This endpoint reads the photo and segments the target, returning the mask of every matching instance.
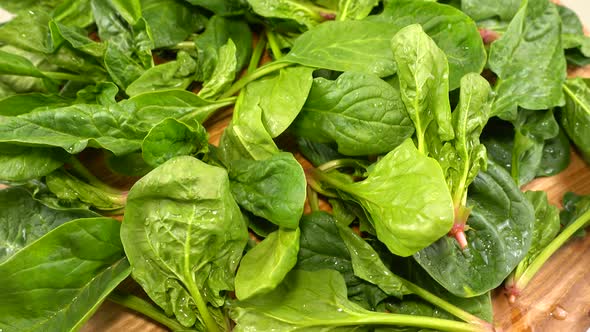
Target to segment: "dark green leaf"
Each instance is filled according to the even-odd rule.
[[[133,269],[132,275],[142,286],[154,302],[164,309],[167,315],[173,315],[186,327],[194,326],[198,318],[208,328],[213,328],[215,324],[225,326],[226,322],[213,320],[222,317],[218,307],[224,304],[226,290],[233,290],[234,273],[248,239],[246,223],[230,192],[229,180],[224,169],[208,165],[192,157],[185,156],[172,159],[163,164],[138,181],[129,192],[121,236],[126,252]]]
[[[30,93],[28,94],[21,94],[8,97],[0,100],[0,115],[5,116],[14,116],[30,112],[38,108],[50,108],[67,106],[71,101],[58,95],[54,95],[35,93]]]
[[[55,149],[22,146],[3,143],[0,143],[0,181],[13,181],[20,182],[33,179],[37,179],[50,173],[63,165],[66,159],[65,152]]]
[[[564,195],[563,199],[563,203],[564,209],[561,211],[560,216],[561,231],[572,224],[590,210],[590,195],[577,195],[571,192],[569,192]],[[581,229],[575,233],[576,236],[583,237],[586,235],[586,230]],[[589,224],[587,222],[586,226]]]
[[[247,0],[252,9],[255,13],[264,17],[278,18],[285,19],[289,19],[294,21],[309,28],[315,26],[324,20],[321,14],[321,8],[317,7],[308,1],[304,0]]]
[[[225,0],[221,1],[217,0],[185,0],[194,5],[203,7],[213,12],[218,15],[227,16],[235,15],[243,13],[247,6],[246,1],[242,0]]]
[[[237,273],[235,282],[236,288],[236,297],[241,300],[245,300],[254,296],[266,293],[276,288],[282,281],[290,270],[295,266],[299,249],[299,240],[300,232],[299,228],[292,230],[288,230],[279,228],[247,253],[242,259]]]
[[[146,163],[140,151],[132,152],[132,153],[120,156],[117,156],[111,153],[107,153],[105,157],[106,166],[110,171],[124,175],[131,176],[143,176],[153,169],[151,166]]]
[[[469,188],[468,205],[472,210],[468,221],[469,229],[466,233],[470,246],[462,250],[454,238],[445,236],[430,246],[415,254],[414,257],[431,276],[450,292],[460,297],[471,297],[486,293],[499,285],[525,256],[531,243],[534,220],[534,210],[507,172],[493,162],[489,162],[487,171],[479,173]]]
[[[310,94],[306,101],[301,113],[297,118],[292,127],[296,135],[318,142],[327,143],[335,142],[338,146],[338,152],[347,155],[364,155],[385,153],[390,151],[413,134],[413,126],[405,110],[399,91],[374,75],[350,72],[345,72],[334,81],[318,78],[314,79]]]
[[[177,60],[158,65],[151,68],[142,73],[138,78],[128,85],[125,91],[128,95],[132,97],[142,93],[173,89],[177,89],[184,90],[192,83],[194,74],[196,70],[196,62],[185,52],[180,51],[177,55]]]
[[[200,30],[205,27],[206,18],[186,2],[177,0],[142,0],[141,3],[143,16],[150,26],[154,42],[155,48],[172,46],[185,40],[192,32]]]
[[[579,78],[567,80],[563,87],[566,97],[566,105],[562,108],[561,117],[561,123],[565,131],[570,139],[582,154],[586,161],[590,162],[590,133],[590,89],[583,79]]]
[[[18,331],[37,330],[58,332],[79,330],[91,316],[114,288],[130,274],[129,263],[125,257],[119,236],[120,222],[107,218],[93,218],[91,219],[80,219],[63,224],[28,246],[0,265],[0,290],[3,295],[0,299],[0,329],[7,331]]]
[[[213,71],[208,79],[204,81],[202,89],[201,89],[198,94],[201,98],[213,100],[218,97],[230,87],[236,76],[237,69],[236,54],[236,46],[232,40],[228,39],[227,43],[221,47],[219,50],[217,62]]]
[[[297,145],[300,151],[303,155],[312,165],[316,167],[321,165],[332,160],[345,158],[345,156],[337,152],[337,147],[332,144],[319,143],[315,142],[303,137],[297,137]]]
[[[36,68],[28,59],[17,54],[10,53],[0,50],[0,74],[5,75],[34,76],[32,77],[44,77],[43,73]]]
[[[109,43],[104,57],[105,67],[112,79],[115,83],[124,89],[132,83],[142,75],[144,71],[142,66],[130,57],[125,54],[116,46]]]
[[[291,153],[277,153],[269,158],[262,160],[249,160],[245,159],[232,161],[229,168],[229,175],[231,182],[231,190],[238,204],[255,215],[266,219],[277,225],[293,229],[297,227],[303,211],[306,197],[306,181],[303,169]]]

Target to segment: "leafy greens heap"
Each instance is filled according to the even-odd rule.
[[[590,43],[576,14],[547,0],[486,1],[366,0],[50,0],[41,2],[0,0],[0,7],[14,14],[10,21],[0,24],[0,292],[0,331],[74,331],[80,329],[106,298],[144,314],[174,331],[373,331],[390,330],[494,331],[490,291],[504,282],[512,298],[518,296],[546,260],[571,237],[590,224],[590,197],[566,194],[561,215],[542,192],[521,192],[519,187],[538,177],[557,174],[568,166],[572,145],[590,162],[590,82],[581,78],[567,78],[566,65],[590,65]],[[142,287],[149,301],[123,291],[122,281],[129,276]]]

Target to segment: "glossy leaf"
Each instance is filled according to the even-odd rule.
[[[52,209],[33,199],[29,193],[23,189],[14,187],[0,190],[0,241],[4,244],[0,249],[0,263],[5,261],[53,229],[71,220],[81,218],[89,218],[99,216],[95,213],[87,210],[66,210],[60,211]]]
[[[475,20],[481,20],[489,18],[498,17],[502,20],[509,21],[513,18],[518,11],[522,0],[498,0],[494,1],[478,0],[461,0],[461,10]]]
[[[310,28],[320,23],[324,19],[321,15],[320,8],[317,7],[312,3],[308,1],[292,0],[249,0],[247,1],[255,13],[264,17],[280,18],[285,19],[290,19],[300,24]]]
[[[413,133],[413,127],[411,121],[406,112],[399,91],[374,75],[351,72],[345,72],[334,81],[318,78],[314,79],[311,91],[301,113],[297,118],[292,127],[296,135],[309,139],[316,142],[329,143],[335,142],[338,146],[338,152],[347,155],[365,155],[387,153],[400,144]]]
[[[0,289],[3,295],[0,299],[0,329],[7,331],[22,331],[39,329],[45,331],[75,331],[81,328],[84,323],[95,312],[111,291],[130,274],[129,264],[125,257],[119,236],[120,222],[109,218],[76,219],[59,226],[25,248],[0,265]]]
[[[353,201],[361,205],[371,223],[375,228],[379,240],[385,244],[392,253],[402,256],[409,256],[431,244],[449,231],[453,223],[453,204],[441,169],[436,160],[425,156],[416,149],[412,141],[408,139],[372,166],[366,179],[355,183],[346,182],[321,172],[313,175],[324,185],[336,189],[338,194],[344,199]]]
[[[566,97],[566,105],[562,108],[561,117],[561,123],[565,131],[570,139],[580,151],[585,160],[590,162],[590,135],[587,134],[590,132],[590,89],[583,79],[578,78],[574,79],[569,79],[563,87]]]
[[[337,16],[337,20],[360,20],[366,18],[370,13],[373,8],[379,4],[379,0],[364,0],[360,1],[348,0],[338,0],[338,6],[339,12]]]
[[[178,156],[182,156],[204,154],[208,152],[208,134],[205,128],[197,123],[192,127],[185,124],[174,119],[169,119],[164,120],[153,127],[144,139],[142,143],[142,154],[145,161],[153,167],[159,166],[168,160]]]
[[[410,25],[400,30],[391,41],[394,57],[398,67],[398,74],[401,97],[409,116],[414,124],[419,152],[426,153],[431,150],[454,137],[451,119],[451,112],[448,97],[448,66],[445,55],[419,25]],[[435,144],[430,147],[426,144]],[[427,136],[427,131],[432,134]]]
[[[261,160],[249,160],[245,159],[232,161],[229,168],[229,174],[231,185],[231,190],[238,204],[255,215],[266,219],[279,226],[290,228],[296,228],[303,213],[306,195],[306,182],[304,170],[291,153],[278,153],[267,159]]]
[[[213,329],[224,325],[219,308],[225,301],[224,291],[233,290],[234,274],[248,238],[246,223],[231,194],[227,174],[224,169],[208,165],[192,157],[185,156],[171,159],[140,179],[129,192],[121,236],[125,251],[133,269],[132,275],[155,303],[164,309],[167,315],[174,315],[182,325],[189,327],[200,321],[197,325]]]
[[[390,41],[394,34],[390,24],[378,22],[358,21],[342,21],[338,22],[326,22],[311,29],[297,38],[290,52],[279,61],[299,64],[311,67],[329,69],[339,71],[354,71],[370,73],[381,77],[388,76],[394,73],[396,69],[395,64],[391,56]]]
[[[218,60],[212,73],[210,78],[205,81],[202,88],[198,93],[199,97],[206,99],[214,100],[230,87],[235,78],[237,70],[236,50],[236,46],[230,37],[225,45],[219,48]]]
[[[38,108],[49,108],[66,106],[70,104],[69,100],[58,95],[54,95],[34,93],[28,94],[21,94],[8,97],[0,100],[0,115],[5,116],[14,116],[30,112]]]
[[[426,33],[446,55],[449,67],[448,72],[449,88],[453,90],[459,87],[461,78],[469,72],[481,73],[486,61],[486,55],[482,39],[474,22],[467,16],[459,10],[448,5],[436,3],[432,1],[393,0],[387,1],[381,14],[369,17],[369,19],[387,22],[393,25],[395,32],[413,24],[420,24]]]
[[[42,73],[26,58],[16,54],[6,52],[0,50],[0,74],[5,75],[34,76],[32,77],[44,77],[43,73]]]
[[[280,229],[272,233],[265,239],[245,254],[241,261],[236,277],[236,297],[240,300],[245,300],[254,296],[266,293],[273,290],[280,284],[287,274],[295,265],[297,261],[297,254],[299,250],[299,240],[300,232],[299,228],[294,230]]]
[[[469,188],[467,206],[472,209],[468,222],[469,228],[466,233],[470,246],[462,250],[455,239],[447,236],[441,238],[433,244],[415,254],[414,258],[435,280],[453,294],[463,297],[472,297],[485,293],[499,285],[525,256],[530,247],[533,234],[534,210],[506,171],[494,163],[490,161],[487,171],[479,173]]]
[[[155,48],[172,46],[185,40],[193,32],[204,28],[207,19],[198,11],[187,3],[182,1],[172,0],[142,0],[141,5],[142,15],[148,23],[151,28]],[[169,23],[174,21],[174,25]]]
[[[563,104],[563,93],[561,87],[565,80],[566,74],[566,64],[561,45],[561,23],[559,14],[554,4],[548,1],[528,1],[523,1],[520,9],[501,38],[492,44],[489,56],[489,68],[500,77],[495,88],[497,94],[492,111],[492,115],[499,115],[510,120],[515,118],[517,106],[532,110],[542,110]],[[535,76],[534,80],[527,79]]]
[[[11,181],[20,182],[33,179],[37,179],[50,173],[63,165],[65,160],[65,153],[57,149],[39,148],[0,143],[0,181]]]
[[[186,52],[179,52],[176,61],[172,61],[150,68],[144,72],[126,88],[126,92],[130,97],[143,93],[157,91],[161,90],[178,89],[184,90],[192,83],[194,74],[196,70],[196,63]]]

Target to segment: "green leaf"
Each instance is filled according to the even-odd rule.
[[[100,188],[87,183],[62,170],[59,170],[47,175],[45,181],[48,188],[52,193],[56,195],[59,200],[68,202],[67,205],[75,205],[78,201],[89,205],[99,210],[106,211],[117,210],[125,207],[125,197],[122,192],[109,191],[103,188]]]
[[[460,297],[471,297],[483,294],[497,287],[526,255],[531,243],[534,220],[533,208],[507,173],[501,167],[490,161],[486,172],[480,172],[469,188],[468,205],[472,210],[468,222],[469,228],[466,233],[470,246],[462,250],[454,238],[445,236],[430,246],[415,254],[414,258],[433,278],[450,292]]]
[[[249,160],[245,159],[232,161],[229,168],[229,174],[232,192],[238,204],[255,215],[266,219],[279,226],[293,229],[297,227],[303,211],[306,197],[306,181],[303,169],[291,153],[277,153],[269,158],[262,160]]]
[[[258,94],[263,97],[260,104],[262,111],[262,120],[266,129],[273,138],[278,136],[285,131],[298,115],[307,99],[313,82],[312,76],[313,68],[303,67],[296,66],[281,69],[278,74],[267,78],[261,79],[251,83],[248,88],[254,93]]]
[[[310,94],[300,114],[293,124],[292,128],[296,135],[309,139],[316,142],[329,143],[335,142],[338,146],[338,152],[349,156],[387,153],[413,134],[413,127],[404,107],[399,91],[374,75],[351,72],[345,72],[334,81],[321,78],[314,79]]]
[[[180,51],[177,55],[177,60],[158,65],[151,68],[142,73],[138,78],[128,85],[125,91],[128,95],[132,97],[142,93],[173,89],[177,89],[184,90],[192,83],[194,74],[196,70],[196,62],[185,52]]]
[[[246,223],[230,192],[229,180],[224,169],[208,165],[192,157],[185,156],[171,159],[140,179],[129,192],[124,222],[121,229],[121,238],[128,258],[133,269],[132,274],[155,303],[164,309],[167,315],[174,315],[183,326],[191,327],[199,320],[198,326],[204,325],[209,330],[215,331],[226,324],[218,307],[223,305],[225,298],[224,291],[233,290],[234,273],[248,239]]]
[[[480,73],[486,62],[486,54],[480,34],[474,22],[467,16],[459,10],[451,6],[429,1],[399,0],[386,1],[384,10],[381,14],[369,17],[369,19],[387,22],[393,25],[394,32],[413,24],[420,24],[424,30],[447,56],[449,88],[453,90],[459,87],[461,78],[466,74],[471,72]]]
[[[102,147],[118,155],[122,155],[139,149],[145,133],[137,129],[130,121],[130,115],[116,105],[107,107],[99,105],[75,105],[67,107],[36,111],[13,117],[6,117],[0,116],[0,142],[7,142],[46,146],[61,147],[71,154],[76,154],[88,146],[95,147]]]
[[[256,297],[249,300],[230,303],[230,316],[236,323],[235,331],[267,331],[271,330],[284,331],[302,330],[315,332],[331,330],[340,332],[349,331],[370,331],[362,326],[372,325],[388,326],[390,330],[402,330],[401,326],[409,326],[431,328],[443,331],[459,331],[471,326],[464,323],[419,316],[399,315],[368,311],[348,300],[346,294],[346,286],[342,277],[336,270],[324,270],[313,272],[294,270],[285,277],[284,283],[268,294]]]
[[[50,53],[54,51],[54,47],[49,36],[49,22],[51,18],[46,8],[35,3],[16,11],[17,16],[10,21],[0,26],[0,42],[5,45],[11,45],[24,50],[42,53]],[[3,54],[0,58],[4,58]]]
[[[2,245],[0,248],[0,264],[8,259],[53,229],[71,220],[81,218],[89,218],[99,216],[95,213],[87,210],[54,210],[33,199],[29,193],[21,188],[15,187],[0,190],[0,242]]]
[[[17,54],[10,53],[0,50],[0,74],[5,75],[34,76],[32,77],[44,77],[43,73],[40,71],[28,59]]]
[[[570,139],[579,150],[586,161],[590,162],[590,137],[588,134],[590,131],[590,89],[584,80],[580,78],[576,78],[567,80],[563,87],[566,97],[566,103],[561,112],[561,123],[565,131]]]
[[[509,21],[515,16],[519,9],[522,0],[498,0],[494,1],[480,0],[461,0],[461,10],[475,20],[481,20],[489,18],[498,17],[502,20]]]
[[[306,0],[247,0],[253,11],[257,14],[264,17],[289,19],[294,21],[309,28],[314,27],[324,20],[320,12],[321,8],[317,7],[312,3]]]
[[[558,5],[557,8],[561,19],[562,25],[561,23],[562,29],[562,34],[584,35],[583,25],[579,18],[577,13],[566,6]]]
[[[42,177],[61,167],[66,159],[64,152],[57,149],[39,148],[0,143],[0,181],[10,181],[21,182]]]
[[[218,15],[230,16],[235,15],[241,14],[246,10],[245,2],[241,0],[226,0],[222,1],[216,0],[185,0],[194,5],[203,7],[209,10]]]
[[[338,0],[338,8],[339,12],[337,16],[337,20],[344,20],[348,19],[353,20],[361,20],[367,17],[370,13],[373,8],[378,5],[380,1],[376,0],[363,0],[359,1],[349,0]]]
[[[103,57],[106,50],[106,45],[103,43],[96,42],[87,37],[87,33],[85,30],[61,24],[52,20],[49,24],[52,39],[56,47],[65,41],[72,47],[75,49],[95,57]]]
[[[366,179],[355,183],[346,182],[329,174],[317,172],[313,176],[323,184],[336,189],[338,194],[344,199],[353,201],[361,205],[363,209],[377,233],[379,240],[385,244],[392,253],[401,256],[409,256],[431,244],[449,231],[453,223],[453,207],[452,200],[439,164],[435,160],[420,153],[414,146],[410,138],[385,156],[372,166]]]
[[[69,105],[71,101],[58,95],[34,93],[29,93],[27,94],[21,94],[7,97],[0,100],[0,115],[5,116],[14,116],[30,112],[38,108],[45,108],[45,109],[57,107],[61,107]]]
[[[500,77],[495,88],[497,95],[493,105],[492,114],[501,116],[508,119],[515,119],[517,106],[532,110],[542,110],[563,104],[563,94],[561,86],[564,82],[566,77],[566,64],[561,45],[561,24],[559,14],[554,4],[548,1],[528,1],[523,1],[520,9],[501,38],[494,42],[491,47],[489,57],[489,68]]]
[[[379,22],[357,21],[341,21],[337,22],[331,21],[319,25],[302,34],[295,42],[290,52],[278,61],[283,62],[294,63],[311,67],[329,69],[337,71],[353,71],[369,73],[382,77],[388,76],[394,73],[396,69],[390,46],[390,41],[395,32],[390,24]]]
[[[317,167],[323,164],[332,160],[345,158],[345,156],[337,152],[337,147],[332,144],[322,143],[318,143],[310,140],[304,137],[299,137],[296,138],[297,144],[299,150],[303,155],[313,166]]]
[[[150,27],[158,27],[151,30],[155,48],[159,48],[172,46],[183,41],[189,37],[191,33],[201,30],[206,25],[206,17],[195,8],[183,1],[171,0],[141,0],[142,14]],[[174,25],[169,23],[174,21]]]
[[[185,124],[174,119],[168,118],[157,124],[152,128],[144,139],[142,145],[142,154],[145,161],[152,167],[156,167],[173,158],[179,156],[204,154],[208,152],[208,135],[206,129],[201,125],[197,123],[192,127]]]
[[[563,203],[564,209],[560,213],[560,225],[561,223],[560,234],[569,226],[570,226],[583,216],[583,214],[590,210],[590,195],[579,195],[569,192],[564,195],[563,199]],[[576,236],[581,237],[585,236],[587,232],[583,229],[581,229],[575,233]]]
[[[228,39],[227,43],[219,49],[218,60],[210,78],[205,81],[201,90],[198,94],[201,98],[214,100],[229,88],[235,78],[237,70],[236,50],[236,46],[232,40]]]
[[[515,279],[518,279],[520,276],[539,254],[555,237],[559,232],[561,228],[558,208],[548,203],[546,191],[526,191],[525,196],[533,206],[535,213],[535,221],[533,227],[533,232],[531,246],[525,257],[518,265],[515,271]]]
[[[131,176],[143,176],[153,169],[151,166],[146,163],[142,155],[141,151],[133,152],[132,153],[120,156],[116,156],[111,153],[106,153],[105,158],[106,167],[112,172],[124,175]]]
[[[419,152],[424,153],[442,145],[442,141],[448,141],[454,137],[451,119],[451,112],[448,97],[448,66],[445,55],[419,25],[410,25],[400,30],[394,37],[391,42],[394,58],[397,65],[401,97],[408,113],[414,124]],[[427,146],[428,143],[434,143],[434,146]],[[427,135],[427,131],[433,133]]]
[[[299,250],[299,241],[300,231],[298,227],[294,230],[290,230],[279,228],[247,253],[242,259],[236,277],[236,297],[241,300],[247,299],[257,295],[264,294],[274,289],[280,284],[287,274],[295,265],[297,261],[297,254]]]
[[[78,219],[59,226],[25,248],[0,265],[0,290],[3,295],[0,299],[0,309],[3,314],[0,318],[0,328],[5,331],[24,331],[31,330],[54,331],[77,331],[95,312],[111,291],[129,275],[130,267],[125,257],[119,236],[120,222],[109,218],[91,218],[89,219]]]
[[[105,67],[114,82],[119,86],[124,89],[140,77],[144,73],[143,67],[129,56],[125,54],[116,46],[109,43],[106,50],[104,59]]]

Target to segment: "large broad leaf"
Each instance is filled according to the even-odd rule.
[[[585,81],[580,78],[568,80],[563,86],[566,97],[566,105],[562,108],[561,117],[561,123],[567,134],[572,141],[581,152],[585,159],[590,162],[590,129],[590,89]]]
[[[315,172],[314,176],[324,185],[336,189],[338,194],[344,199],[353,201],[359,204],[374,227],[378,237],[389,249],[392,253],[402,256],[408,256],[413,254],[434,242],[449,231],[453,223],[453,207],[452,200],[441,169],[437,161],[422,154],[415,147],[411,139],[406,141],[377,162],[371,169],[366,180],[354,183],[350,183],[328,173]]]
[[[71,220],[81,218],[94,217],[99,216],[95,213],[87,210],[65,210],[61,211],[52,209],[34,200],[28,192],[19,188],[7,188],[0,191],[0,242],[4,243],[0,249],[0,263],[6,260],[33,242],[53,229]]]
[[[518,11],[522,0],[497,0],[493,1],[483,0],[461,0],[461,10],[471,17],[475,20],[481,20],[495,17],[499,17],[501,20],[510,21]]]
[[[61,107],[69,105],[71,101],[58,95],[54,95],[34,93],[30,93],[26,94],[21,94],[8,97],[0,100],[0,115],[5,116],[14,116],[30,112],[38,108],[50,108]]]
[[[154,46],[157,48],[172,46],[185,40],[192,32],[203,29],[207,19],[197,10],[186,2],[173,0],[141,0],[142,15],[148,23],[153,29],[151,30],[154,42]],[[169,23],[174,21],[174,25]]]
[[[452,139],[454,135],[451,120],[451,113],[448,95],[448,75],[449,71],[445,54],[423,30],[419,25],[410,25],[400,30],[391,41],[391,46],[393,50],[393,55],[398,67],[398,74],[401,97],[408,113],[414,124],[418,148],[423,154],[442,146],[442,142]]]
[[[0,116],[0,142],[9,142],[36,145],[60,147],[72,154],[78,153],[88,146],[102,147],[118,155],[122,155],[139,149],[144,135],[131,121],[129,114],[116,105],[107,106],[95,105],[75,105],[67,107],[36,111],[13,117],[6,117]]]
[[[398,30],[412,24],[420,24],[424,30],[447,56],[449,68],[448,78],[451,91],[459,86],[460,79],[469,72],[481,73],[486,61],[486,55],[482,39],[474,22],[467,16],[459,10],[451,6],[437,3],[432,1],[400,0],[392,0],[386,2],[385,8],[381,14],[369,18],[373,20],[377,20],[390,23]]]
[[[4,143],[0,143],[0,181],[20,182],[39,178],[48,174],[60,167],[64,164],[66,154],[59,149],[30,147],[8,144]]]
[[[386,153],[390,151],[412,135],[414,128],[402,102],[399,91],[375,75],[352,72],[346,72],[333,81],[322,78],[314,79],[313,86],[301,113],[297,118],[292,127],[296,135],[307,138],[313,141],[328,143],[335,142],[338,146],[338,152],[347,155],[364,155]]]
[[[306,67],[288,67],[280,70],[278,74],[268,78],[253,82],[247,87],[254,93],[258,94],[263,97],[260,106],[262,109],[263,122],[265,127],[272,137],[276,137],[285,131],[298,115],[307,99],[313,82],[312,73],[314,69]]]
[[[43,73],[37,69],[33,63],[26,58],[17,54],[9,53],[4,51],[0,51],[0,74],[5,75],[31,76],[36,77],[44,77]]]
[[[470,187],[467,205],[472,209],[468,222],[469,228],[466,232],[470,247],[461,249],[455,239],[450,237],[443,237],[433,244],[415,254],[414,258],[432,277],[453,294],[464,297],[471,297],[483,294],[499,285],[525,256],[530,247],[533,234],[534,212],[532,207],[506,171],[491,161],[486,172],[480,172]]]
[[[174,315],[182,325],[189,327],[200,321],[197,325],[212,329],[226,324],[218,307],[223,305],[226,291],[233,290],[234,274],[248,238],[246,223],[230,192],[229,180],[224,169],[208,165],[194,158],[185,156],[171,159],[145,176],[135,184],[129,192],[121,236],[125,251],[133,269],[132,276],[139,283],[154,302],[164,309],[167,315]]]
[[[281,228],[272,233],[265,239],[248,252],[242,259],[236,277],[235,286],[237,299],[244,300],[250,298],[256,295],[263,294],[273,290],[279,285],[290,270],[296,265],[299,248],[299,242],[300,232],[299,228],[291,230]]]
[[[390,41],[395,32],[390,24],[379,22],[357,21],[341,21],[337,22],[326,22],[311,29],[297,38],[290,52],[279,61],[299,64],[311,67],[329,69],[339,71],[354,71],[371,73],[381,77],[388,76],[394,73],[396,67],[391,55]]]
[[[303,213],[306,195],[306,181],[303,169],[291,153],[278,153],[265,160],[236,160],[230,163],[229,174],[231,182],[231,190],[238,204],[255,215],[266,219],[277,225],[289,228],[296,228]]]
[[[244,301],[230,303],[230,316],[237,324],[234,331],[290,331],[303,330],[312,332],[327,331],[369,331],[368,325],[376,325],[387,326],[389,331],[406,330],[401,327],[419,327],[430,328],[443,331],[458,331],[471,326],[469,324],[433,318],[420,317],[368,311],[348,300],[346,294],[346,286],[342,276],[335,270],[323,270],[314,272],[295,270],[288,274],[283,284],[270,293]]]
[[[125,258],[119,235],[120,222],[109,218],[91,218],[79,219],[64,224],[32,243],[0,265],[0,291],[3,295],[0,299],[0,328],[4,331],[53,331],[58,332],[79,330],[85,321],[89,319],[112,290],[130,274],[129,262]]]
[[[563,103],[563,94],[561,86],[566,77],[566,63],[561,44],[561,23],[559,14],[554,4],[548,1],[532,1],[523,1],[520,9],[501,38],[494,42],[491,47],[489,57],[489,68],[500,77],[495,88],[497,95],[492,111],[492,115],[499,115],[505,118],[514,119],[516,115],[517,106],[533,110],[543,110],[559,105]]]
[[[301,235],[300,248],[297,260],[297,264],[295,268],[308,271],[315,271],[327,269],[332,269],[338,271],[344,278],[347,288],[347,297],[353,302],[358,304],[367,309],[375,309],[380,302],[388,296],[378,287],[356,276],[352,263],[352,259],[346,244],[341,237],[339,233],[339,229],[335,219],[329,214],[325,212],[315,212],[303,217],[300,223]]]

